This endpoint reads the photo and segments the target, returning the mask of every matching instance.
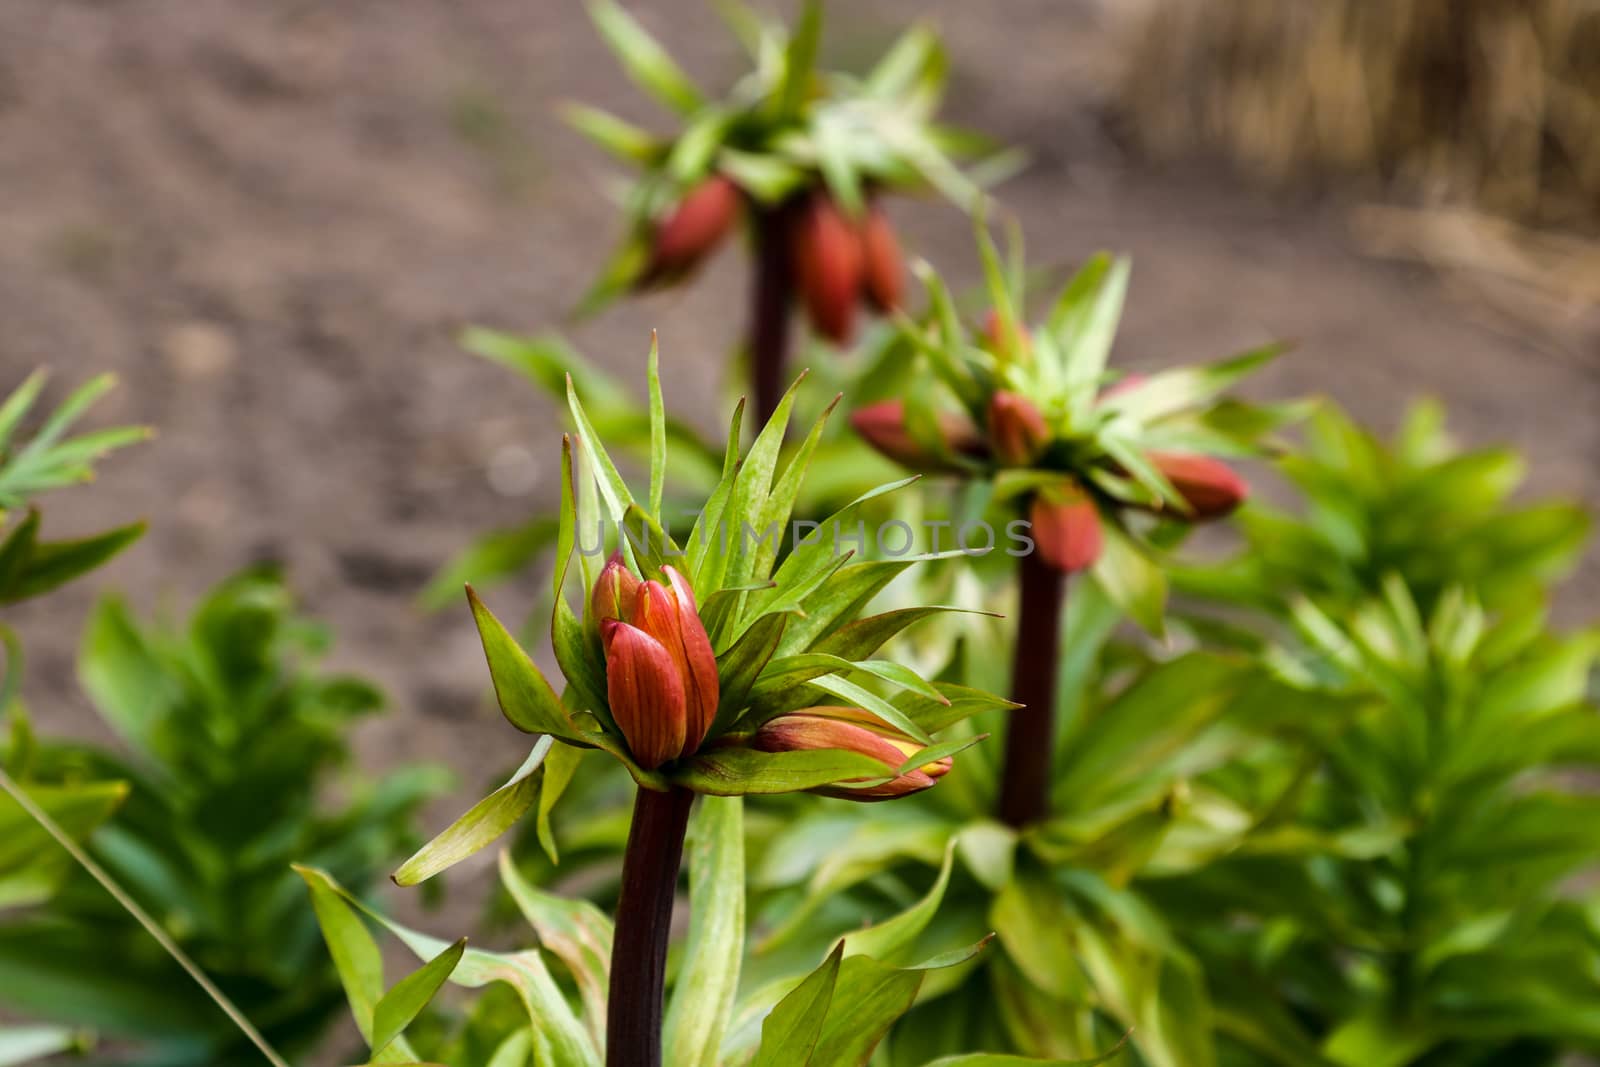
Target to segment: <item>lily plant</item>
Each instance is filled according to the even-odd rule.
[[[791,538],[790,511],[828,416],[825,412],[780,471],[778,459],[795,393],[793,387],[741,456],[742,402],[734,411],[721,478],[681,546],[663,529],[666,423],[654,346],[649,364],[652,447],[648,496],[637,501],[607,453],[574,389],[568,396],[577,434],[563,440],[563,489],[551,638],[565,684],[559,692],[470,588],[468,594],[501,710],[513,726],[542,737],[516,775],[402,866],[395,877],[402,885],[419,882],[482,847],[537,805],[542,828],[583,751],[601,751],[624,767],[637,785],[617,913],[605,1044],[608,1063],[634,1066],[661,1063],[661,1010],[671,910],[690,811],[696,796],[730,797],[810,791],[858,801],[883,801],[928,789],[950,770],[952,758],[982,735],[939,742],[934,735],[976,713],[1009,705],[984,691],[933,683],[877,651],[904,628],[947,609],[926,607],[862,616],[865,605],[913,560],[855,560],[850,532],[866,499],[903,487],[915,478],[884,485]],[[608,530],[616,532],[616,548],[602,564]]]
[[[1043,321],[1030,327],[1023,322],[1024,278],[1020,238],[1013,238],[1010,262],[1004,262],[982,223],[977,230],[992,311],[976,327],[963,321],[947,288],[925,264],[918,268],[931,302],[924,320],[900,320],[928,373],[907,375],[906,395],[857,409],[851,418],[858,432],[879,451],[910,469],[976,481],[1027,530],[1031,550],[1020,553],[1017,570],[1020,602],[1011,696],[1025,709],[1010,718],[999,815],[1015,827],[1047,816],[1063,606],[1068,576],[1088,572],[1114,603],[1152,633],[1162,630],[1166,585],[1161,549],[1190,525],[1227,516],[1245,499],[1247,485],[1225,460],[1259,455],[1270,432],[1300,415],[1300,406],[1259,407],[1219,395],[1281,352],[1275,344],[1206,366],[1172,368],[1148,375],[1116,375],[1107,367],[1129,280],[1129,262],[1096,255],[1070,281]]]
[[[721,99],[707,96],[632,15],[612,0],[589,0],[590,16],[632,80],[679,119],[680,126],[671,135],[659,136],[592,107],[572,103],[564,112],[573,126],[639,173],[625,199],[626,235],[580,307],[593,312],[623,293],[675,284],[692,274],[743,220],[750,231],[753,264],[748,349],[757,422],[769,420],[783,391],[791,308],[799,302],[817,334],[839,345],[851,340],[859,306],[886,313],[901,304],[903,272],[900,244],[880,202],[885,194],[933,188],[964,208],[976,205],[982,184],[1015,169],[1018,159],[981,137],[936,122],[948,63],[939,39],[926,25],[909,29],[864,78],[816,68],[822,29],[822,4],[808,0],[792,30],[737,3],[720,5],[754,66]],[[964,173],[958,158],[979,164]]]

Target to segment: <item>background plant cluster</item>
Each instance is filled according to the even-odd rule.
[[[1589,520],[1573,505],[1515,501],[1523,464],[1507,450],[1459,448],[1434,405],[1417,405],[1391,439],[1375,435],[1324,402],[1281,438],[1272,466],[1291,486],[1278,503],[1251,502],[1232,520],[1237,543],[1224,559],[1184,550],[1171,530],[1145,545],[1171,601],[1136,611],[1113,574],[1075,581],[1066,614],[1050,818],[1020,833],[993,820],[998,746],[976,744],[926,797],[863,807],[811,796],[702,799],[690,837],[688,935],[673,956],[666,1042],[672,1063],[923,1064],[969,1050],[1084,1063],[1105,1056],[1154,1065],[1554,1064],[1600,1047],[1600,905],[1589,874],[1600,845],[1592,777],[1600,752],[1593,677],[1600,633],[1550,626],[1549,598],[1586,544]],[[331,637],[297,613],[282,576],[262,569],[228,579],[179,620],[147,621],[116,596],[103,599],[87,626],[77,668],[84,690],[122,742],[116,749],[37,737],[16,692],[24,652],[7,641],[5,770],[145,906],[281,1050],[304,1055],[346,1001],[375,1062],[597,1063],[612,931],[606,912],[626,828],[624,770],[591,757],[529,760],[495,794],[531,814],[497,864],[503,888],[484,925],[531,947],[494,953],[414,932],[374,906],[372,888],[419,844],[415,813],[444,783],[421,766],[368,781],[347,768],[351,726],[384,704],[372,685],[319,667]],[[238,1034],[132,921],[7,799],[0,802],[0,1005],[48,1025],[0,1029],[0,1063],[110,1038],[105,1057],[156,1064],[248,1062]],[[133,542],[137,525],[73,542],[46,542],[35,497],[87,476],[90,462],[143,436],[137,429],[68,437],[69,426],[102,388],[94,383],[21,431],[40,389],[31,378],[0,407],[0,603],[47,594]],[[666,497],[702,501],[727,477],[722,450],[593,369],[559,341],[472,330],[466,346],[516,368],[546,390],[582,395],[590,439],[646,462],[671,447]],[[1012,624],[973,613],[941,615],[906,633],[898,648],[933,685],[1006,693]],[[853,405],[920,387],[915,322],[878,330],[848,360],[820,352],[792,405],[809,426],[843,388]],[[865,597],[882,610],[932,603],[1005,612],[1016,593],[991,561],[926,562]],[[805,441],[812,473],[792,501],[799,513],[825,515],[898,472],[834,424]],[[544,516],[482,540],[441,574],[429,596],[521,572],[561,540],[561,520]],[[997,502],[938,483],[872,501],[884,516],[985,514]],[[386,979],[372,924],[392,932],[421,965],[398,983]],[[1003,730],[1005,713],[990,711],[953,737]],[[949,309],[977,328],[982,308]],[[477,992],[434,998],[447,981]]]

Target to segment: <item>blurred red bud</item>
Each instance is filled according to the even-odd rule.
[[[874,202],[869,205],[861,230],[861,241],[863,265],[863,294],[869,306],[880,312],[888,312],[900,306],[903,288],[903,257],[897,237],[881,205]]]
[[[1040,554],[1052,567],[1066,574],[1076,573],[1092,566],[1102,552],[1103,540],[1100,515],[1092,498],[1077,484],[1044,487],[1035,494],[1030,510],[1031,535]]]
[[[996,354],[1025,359],[1032,357],[1031,334],[1024,325],[1018,323],[1016,328],[1021,347],[1021,353],[1009,353],[1005,332],[999,312],[995,309],[990,309],[985,316],[983,333],[990,351]]]
[[[870,757],[883,763],[886,775],[895,771],[923,747],[861,709],[837,707],[817,707],[780,716],[759,728],[752,739],[752,747],[765,752],[824,750],[846,750]],[[843,784],[811,790],[820,794],[858,801],[877,801],[908,795],[929,788],[952,767],[952,758],[945,757],[900,774],[881,784],[857,789],[844,788]]]
[[[608,702],[614,719],[634,760],[644,769],[652,770],[683,753],[686,727],[685,687],[679,670],[668,650],[654,637],[631,624],[607,619],[601,626],[605,652]]]
[[[1229,465],[1210,457],[1184,453],[1150,452],[1147,458],[1174,486],[1190,508],[1190,518],[1199,521],[1224,517],[1236,509],[1248,497],[1248,485]]]
[[[886,400],[861,407],[851,414],[851,422],[858,434],[878,452],[914,472],[935,473],[958,471],[962,469],[916,441],[907,428],[903,400]],[[941,411],[936,418],[940,433],[950,453],[976,458],[986,455],[987,448],[981,435],[971,421],[958,413]]]
[[[794,270],[799,293],[815,330],[836,344],[847,344],[853,336],[855,309],[863,278],[863,253],[861,240],[852,224],[828,196],[818,193],[805,203],[796,219],[794,241]]]
[[[690,272],[709,256],[734,225],[741,206],[740,190],[729,178],[714,174],[690,189],[656,229],[651,250],[651,259],[641,279],[643,285],[676,280]]]
[[[995,458],[1003,465],[1017,467],[1030,465],[1050,441],[1050,429],[1039,409],[1027,398],[1006,390],[998,390],[991,398],[988,414],[989,442]]]
[[[611,556],[598,576],[591,592],[590,605],[593,618],[599,622],[609,619],[626,621],[631,618],[641,582],[627,567],[620,550]]]

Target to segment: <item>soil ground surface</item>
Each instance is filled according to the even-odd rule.
[[[457,768],[463,789],[428,813],[436,828],[505,770],[515,739],[483,698],[483,658],[464,605],[426,615],[414,598],[429,575],[475,534],[551,505],[562,414],[506,371],[460,352],[453,338],[467,322],[533,332],[559,325],[617,235],[603,180],[610,165],[551,114],[557,99],[583,99],[658,125],[665,120],[620,77],[576,0],[345,0],[9,0],[0,14],[0,391],[40,364],[56,372],[50,396],[102,369],[123,379],[92,421],[151,423],[161,436],[104,464],[99,484],[47,498],[49,532],[67,536],[145,515],[151,533],[111,567],[13,618],[30,652],[25,694],[43,732],[103,736],[73,677],[78,632],[98,591],[124,589],[140,612],[185,610],[204,588],[254,559],[281,559],[309,612],[337,628],[336,665],[380,680],[395,711],[362,727],[358,756],[370,769],[425,757]],[[1102,247],[1131,252],[1137,268],[1115,360],[1128,367],[1223,355],[1272,338],[1295,338],[1299,348],[1252,387],[1261,397],[1326,392],[1385,429],[1417,395],[1442,397],[1463,439],[1510,443],[1530,457],[1530,495],[1567,495],[1600,504],[1600,352],[1581,323],[1526,337],[1479,316],[1424,269],[1366,258],[1350,237],[1345,200],[1264,195],[1214,167],[1154,167],[1123,154],[1103,118],[1104,72],[1118,29],[1088,0],[874,0],[836,7],[824,51],[839,65],[864,64],[910,19],[933,17],[953,51],[948,116],[1030,150],[1033,166],[999,191],[1024,224],[1034,258],[1067,263]],[[729,250],[689,289],[624,304],[568,333],[599,365],[640,379],[651,327],[660,331],[669,403],[708,431],[720,425],[723,365],[744,324],[743,256]],[[725,86],[744,60],[702,0],[634,0],[632,5],[706,86]],[[932,200],[892,205],[908,246],[960,284],[978,279],[967,219]],[[1600,566],[1592,552],[1561,603],[1566,621],[1593,620]],[[533,602],[540,578],[495,589],[489,602],[511,617]]]

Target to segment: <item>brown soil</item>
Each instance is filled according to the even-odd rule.
[[[500,369],[458,351],[452,337],[468,321],[536,332],[559,324],[616,234],[599,155],[550,115],[556,99],[582,98],[648,121],[659,117],[618,75],[575,0],[351,0],[335,5],[275,0],[9,0],[0,17],[0,390],[39,364],[55,368],[53,394],[101,369],[124,379],[95,421],[148,421],[160,439],[106,463],[98,486],[49,499],[49,529],[67,535],[145,514],[151,534],[107,571],[14,617],[32,656],[25,693],[44,731],[98,736],[98,723],[72,678],[76,635],[97,590],[123,588],[145,612],[162,602],[185,609],[201,589],[258,557],[284,560],[309,610],[338,628],[337,663],[380,679],[398,710],[362,730],[361,757],[372,768],[411,758],[439,759],[461,771],[465,789],[430,815],[440,821],[506,765],[516,740],[481,700],[482,658],[465,608],[425,616],[413,596],[430,573],[474,534],[549,504],[561,418],[548,402]],[[1384,427],[1419,393],[1444,398],[1465,438],[1508,442],[1530,455],[1533,492],[1600,499],[1600,369],[1592,337],[1563,326],[1530,337],[1482,324],[1423,270],[1365,259],[1350,241],[1340,204],[1264,198],[1216,173],[1148,168],[1125,158],[1104,131],[1094,87],[1109,30],[1090,1],[875,0],[836,8],[829,46],[841,61],[876,54],[894,28],[933,8],[953,51],[952,118],[1031,149],[1035,165],[1001,192],[1024,222],[1034,258],[1069,261],[1101,247],[1130,251],[1138,265],[1118,359],[1134,365],[1220,355],[1272,338],[1298,338],[1299,350],[1258,384],[1262,396],[1326,391]],[[627,304],[570,332],[584,350],[611,370],[641,372],[650,328],[659,328],[671,403],[709,429],[722,420],[716,385],[742,322],[741,258],[727,253],[690,290]],[[742,61],[705,2],[633,2],[703,83],[720,86]],[[893,205],[909,245],[958,281],[977,279],[966,219],[930,201]],[[1592,555],[1564,602],[1567,619],[1592,618],[1600,571]],[[495,490],[490,461],[516,468],[518,445],[538,458],[522,495]],[[515,617],[535,595],[534,581],[494,590],[489,603]]]

